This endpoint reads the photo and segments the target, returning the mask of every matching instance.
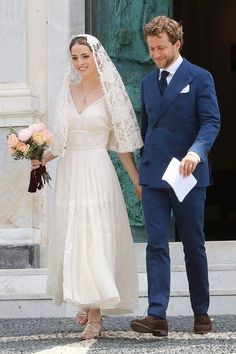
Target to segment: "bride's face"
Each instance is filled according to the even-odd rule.
[[[97,75],[97,70],[95,62],[92,51],[90,49],[87,45],[79,44],[76,43],[71,49],[71,56],[73,65],[82,77],[92,76]]]

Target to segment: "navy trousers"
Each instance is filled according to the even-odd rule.
[[[204,221],[204,211],[206,195],[206,188],[194,188],[185,198],[183,202],[179,202],[172,189],[153,189],[143,186],[142,193],[142,200],[148,240],[147,244],[146,259],[148,283],[148,293],[149,305],[148,314],[158,316],[165,319],[170,295],[170,268],[169,245],[169,234],[171,210],[173,210],[179,235],[183,244],[183,248],[185,256],[185,262],[189,288],[191,304],[194,314],[206,314],[209,306],[209,293],[208,270],[207,259],[205,250]]]

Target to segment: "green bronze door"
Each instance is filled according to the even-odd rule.
[[[134,107],[138,120],[140,119],[140,83],[143,77],[154,68],[150,59],[142,33],[142,27],[151,19],[156,16],[161,15],[172,16],[172,0],[90,0],[86,2],[86,32],[95,35],[101,42],[109,54],[121,75]],[[143,214],[141,204],[135,196],[133,186],[115,154],[111,153],[112,160],[116,168],[123,192],[127,208],[133,236],[135,242],[145,242],[145,235]],[[138,165],[139,153],[138,150],[135,154],[135,158]]]

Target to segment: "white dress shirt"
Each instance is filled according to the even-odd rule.
[[[181,55],[178,56],[178,57],[172,64],[165,68],[160,69],[159,78],[160,79],[162,71],[165,70],[163,71],[168,71],[169,73],[169,75],[167,77],[167,85],[169,84],[174,75],[178,68],[181,64],[183,60],[183,59]]]

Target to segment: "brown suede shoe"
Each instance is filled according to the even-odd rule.
[[[167,320],[160,320],[151,315],[148,315],[148,316],[141,320],[133,320],[130,325],[133,330],[140,333],[152,333],[154,337],[155,336],[161,337],[168,336],[168,325]]]
[[[194,333],[199,334],[204,334],[212,331],[212,324],[211,320],[208,315],[209,314],[206,314],[202,315],[194,315]]]

